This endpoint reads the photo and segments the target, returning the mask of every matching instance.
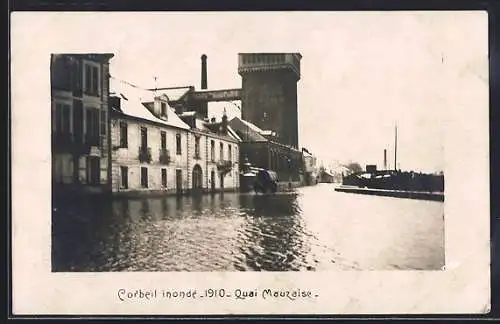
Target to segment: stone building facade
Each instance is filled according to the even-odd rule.
[[[238,164],[238,141],[230,135],[221,133],[212,127],[206,127],[207,122],[194,118],[189,113],[179,116],[170,105],[166,95],[157,95],[151,100],[143,100],[123,94],[109,98],[113,109],[112,120],[112,175],[113,193],[130,195],[158,193],[159,194],[184,194],[199,192],[235,190],[239,189]]]
[[[188,144],[189,159],[188,164],[191,171],[191,190],[195,192],[206,192],[237,191],[239,188],[239,162],[240,158],[239,151],[239,138],[233,130],[228,125],[227,117],[223,116],[221,121],[201,119],[195,111],[181,113],[180,117],[190,128],[190,132]]]
[[[111,191],[111,175],[109,115],[108,107],[109,85],[109,61],[114,54],[53,54],[51,58],[50,73],[51,77],[52,143],[52,173],[53,191],[54,195],[73,192],[103,193]]]
[[[122,94],[110,96],[110,104],[112,111],[111,134],[112,156],[112,189],[114,193],[127,194],[148,193],[182,193],[189,188],[187,162],[188,162],[187,143],[189,135],[189,127],[183,123],[162,98],[155,98],[150,102],[143,102],[138,98]],[[155,111],[161,111],[163,114],[154,115]]]

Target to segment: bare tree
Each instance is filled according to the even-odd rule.
[[[348,169],[355,173],[363,171],[363,169],[359,163],[355,162],[351,162],[346,165],[346,166]]]

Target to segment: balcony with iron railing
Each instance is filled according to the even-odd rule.
[[[56,132],[52,134],[52,151],[56,153],[88,154],[92,147],[100,147],[100,136],[93,134],[75,134],[68,132]]]
[[[170,163],[171,159],[170,153],[168,149],[164,148],[160,148],[159,153],[159,162],[162,164],[168,165]]]
[[[151,148],[147,147],[140,146],[139,149],[138,158],[141,163],[150,163],[152,160]]]
[[[219,160],[217,163],[217,168],[219,172],[224,173],[224,174],[230,172],[232,168],[232,161],[228,160]]]

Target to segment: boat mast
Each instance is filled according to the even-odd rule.
[[[397,171],[397,124],[395,124],[395,142],[394,146],[395,144],[394,155],[394,170]]]

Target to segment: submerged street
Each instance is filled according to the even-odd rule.
[[[171,197],[128,199],[117,199],[113,201],[70,203],[66,206],[56,206],[53,213],[52,248],[52,271],[301,271],[342,270],[385,270],[398,269],[439,270],[444,264],[444,204],[439,202],[361,195],[334,191],[333,184],[319,184],[315,186],[299,188],[295,191],[264,195],[229,193],[191,197]]]

